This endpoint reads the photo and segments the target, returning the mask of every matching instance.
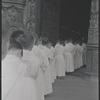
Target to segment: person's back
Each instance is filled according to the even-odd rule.
[[[32,99],[37,100],[36,97],[36,91],[35,86],[34,86],[30,77],[31,76],[30,71],[31,71],[30,68],[30,63],[29,65],[27,64],[28,65],[23,64],[22,59],[21,61],[22,53],[22,48],[20,44],[16,42],[15,43],[11,43],[9,49],[8,55],[6,57],[2,62],[2,87],[3,87],[2,89],[3,93],[2,91],[2,96],[3,100],[34,100]]]

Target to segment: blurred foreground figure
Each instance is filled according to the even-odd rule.
[[[31,65],[27,63],[26,66],[21,59],[21,58],[23,54],[22,46],[17,42],[16,41],[12,43],[10,43],[10,44],[8,53],[4,60],[2,62],[2,100],[37,100],[36,97],[36,91],[35,86],[34,86],[32,81],[30,77],[34,74],[31,73],[31,67],[30,67]]]

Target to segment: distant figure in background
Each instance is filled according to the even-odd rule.
[[[66,41],[65,49],[64,52],[66,65],[66,70],[67,74],[68,74],[74,71],[74,56],[73,55],[74,47],[72,43],[72,39],[68,39],[68,41]]]
[[[77,68],[79,68],[83,66],[83,62],[82,57],[83,53],[83,49],[81,45],[79,39],[76,46],[77,50]]]
[[[62,41],[58,41],[55,47],[55,65],[57,73],[57,77],[60,78],[64,76],[65,76],[65,65],[64,52],[64,47],[60,42]]]
[[[78,44],[77,41],[74,41],[74,53],[75,51],[74,58],[74,69],[76,70],[78,67],[78,50],[76,45]]]
[[[86,66],[86,54],[87,50],[86,43],[84,42],[82,43],[83,53],[83,66]]]

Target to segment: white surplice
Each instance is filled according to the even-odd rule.
[[[55,49],[55,63],[57,74],[57,76],[65,76],[65,65],[64,52],[64,46],[60,45],[61,44],[56,44]]]
[[[76,45],[77,51],[77,57],[76,61],[77,65],[77,68],[80,68],[83,64],[82,56],[83,52],[83,48],[78,44]]]
[[[44,65],[46,65],[45,62],[45,56],[43,52],[38,46],[34,45],[33,49],[32,50],[33,53],[39,58],[40,62],[39,70],[38,75],[36,79],[37,86],[38,96],[38,100],[44,100],[44,81],[43,76],[44,72],[46,69],[44,71]]]
[[[42,44],[40,48],[45,52],[47,58],[48,64],[47,68],[44,74],[44,93],[45,95],[49,94],[53,92],[52,84],[51,75],[51,69],[49,63],[49,50],[46,46],[42,46]]]
[[[51,68],[51,75],[52,81],[53,83],[56,78],[56,73],[55,60],[55,56],[54,55],[55,49],[52,45],[50,51],[52,55]]]
[[[80,56],[79,63],[80,67],[84,66],[83,65],[83,50],[82,46],[79,45],[79,50],[78,48],[79,56]]]
[[[64,52],[66,65],[65,70],[67,72],[73,72],[74,70],[74,60],[73,56],[74,58],[73,53],[74,47],[72,43],[69,43],[65,45],[65,49]]]
[[[33,80],[33,84],[35,84],[37,92],[37,99],[38,97],[38,91],[36,81],[36,79],[38,76],[39,71],[40,61],[38,58],[39,57],[36,57],[34,53],[31,51],[27,50],[23,50],[23,55],[22,59],[31,63],[32,67],[31,65],[32,71],[32,72],[34,75],[34,76],[30,78]]]
[[[86,65],[86,54],[87,48],[85,43],[82,44],[83,50],[83,65]]]
[[[74,69],[77,69],[78,67],[78,52],[77,47],[78,46],[74,45],[74,52],[75,50],[74,59]]]
[[[30,67],[25,65],[26,64],[23,64],[21,60],[19,60],[21,59],[13,55],[7,55],[5,59],[2,62],[2,100],[37,100],[36,91],[35,85],[34,85],[32,80],[31,79],[29,74],[27,74],[31,72],[27,72],[30,71]],[[29,70],[28,69],[29,67]]]

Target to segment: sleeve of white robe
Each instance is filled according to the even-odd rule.
[[[42,63],[41,67],[43,71],[46,71],[47,67],[48,69],[49,64],[48,59],[45,52],[41,50],[42,58]]]

